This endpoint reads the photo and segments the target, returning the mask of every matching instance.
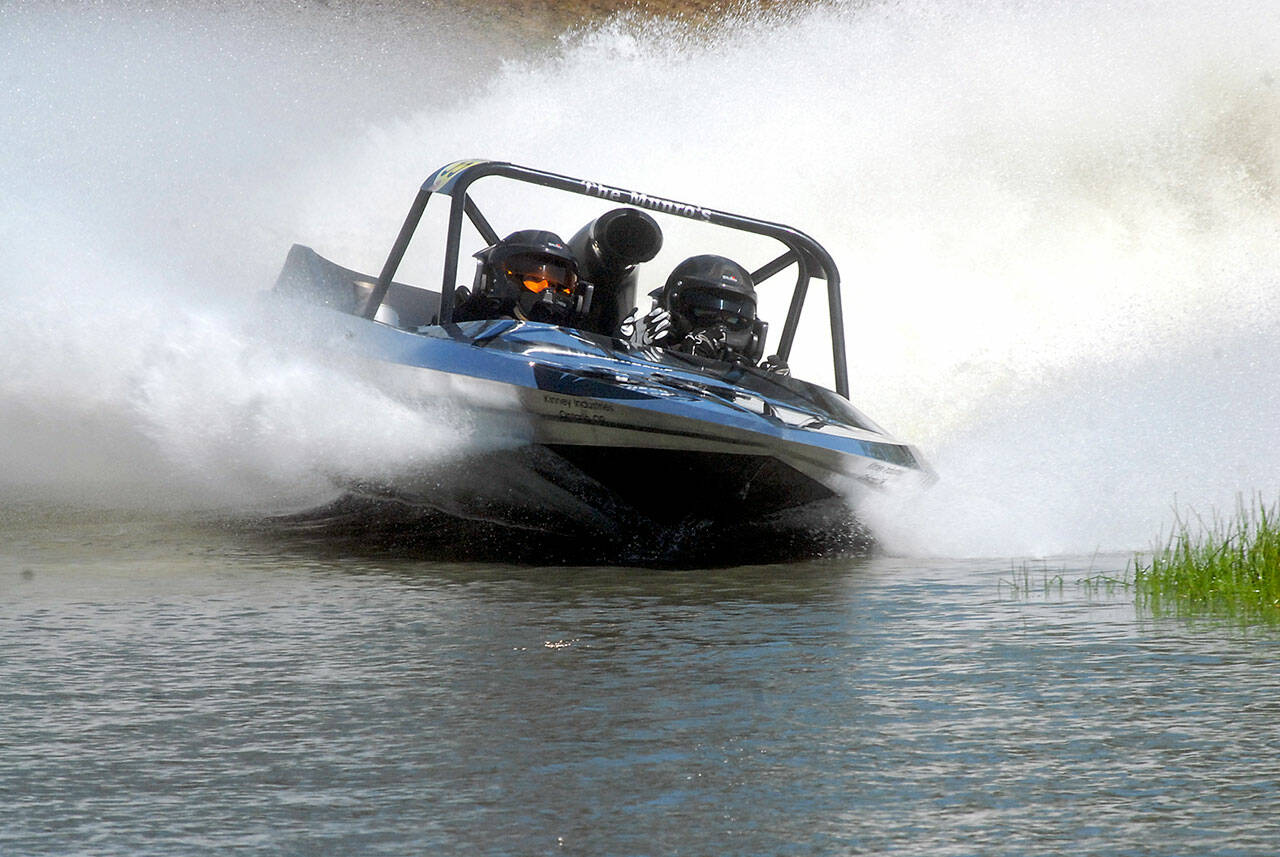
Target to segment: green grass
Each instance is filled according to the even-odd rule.
[[[1026,599],[1031,597],[1036,590],[1040,590],[1045,598],[1055,593],[1061,596],[1064,580],[1062,573],[1050,573],[1047,563],[1039,562],[1040,578],[1036,581],[1029,561],[1023,561],[1019,567],[1013,567],[1011,562],[1010,574],[1008,578],[999,578],[998,589],[1008,587],[1014,599]]]
[[[1063,598],[1068,580],[1067,567],[1053,568],[1044,560],[1023,560],[1016,567],[1011,562],[1009,575],[998,580],[997,588],[1002,593],[1007,589],[1013,599],[1028,600],[1039,595],[1047,600],[1054,597]],[[1092,573],[1085,577],[1074,578],[1074,584],[1090,598],[1113,597],[1118,590],[1128,590],[1131,585],[1127,572],[1121,577],[1105,573]]]
[[[1158,615],[1222,614],[1244,620],[1280,623],[1280,514],[1276,505],[1268,506],[1259,496],[1251,507],[1239,500],[1235,517],[1224,519],[1215,512],[1208,522],[1196,514],[1194,524],[1179,517],[1175,529],[1163,547],[1155,549],[1148,558],[1134,557],[1134,581],[1139,605]]]

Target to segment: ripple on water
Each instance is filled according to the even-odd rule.
[[[587,854],[858,852],[1049,854],[1069,845],[1095,853],[1263,853],[1279,829],[1267,807],[1280,782],[1274,638],[1144,620],[1123,594],[1099,598],[1074,585],[1091,559],[1065,572],[1063,591],[1014,596],[1000,583],[1009,571],[975,561],[927,564],[880,558],[708,572],[524,568],[311,557],[246,550],[233,533],[201,534],[206,551],[191,552],[191,531],[153,540],[151,557],[131,570],[109,547],[72,565],[44,562],[36,550],[9,566],[0,610],[1,850],[7,853],[167,854],[232,848],[251,853],[566,852]]]

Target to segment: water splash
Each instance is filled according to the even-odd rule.
[[[9,4],[0,14],[0,32],[7,49],[0,72],[7,95],[0,133],[9,142],[0,166],[0,299],[0,496],[150,508],[285,508],[331,497],[334,485],[456,456],[459,439],[471,433],[468,417],[444,404],[427,414],[390,397],[351,372],[314,356],[301,341],[261,335],[253,295],[269,287],[298,231],[298,205],[307,198],[308,165],[352,146],[353,131],[410,103],[422,107],[454,101],[471,87],[466,70],[453,61],[427,66],[426,56],[452,55],[447,36],[461,19],[444,12],[414,16],[388,6],[297,6],[270,10],[242,3],[126,3],[63,7],[40,3]]]
[[[432,167],[459,156],[498,157],[795,224],[828,245],[845,275],[855,403],[931,457],[942,479],[926,496],[872,510],[884,543],[903,552],[995,555],[1142,547],[1168,518],[1172,502],[1229,505],[1236,491],[1272,490],[1280,459],[1264,434],[1278,403],[1269,368],[1280,310],[1274,298],[1280,231],[1280,29],[1267,3],[1244,1],[1225,16],[1215,3],[920,2],[830,3],[783,12],[746,11],[710,28],[627,15],[571,34],[543,51],[510,50],[462,23],[380,7],[362,25],[339,5],[281,14],[215,4],[169,8],[184,37],[175,38],[127,7],[99,8],[113,38],[90,38],[93,25],[35,6],[10,7],[0,23],[19,46],[5,71],[24,91],[4,130],[17,143],[4,157],[3,294],[39,289],[59,305],[7,316],[3,328],[0,430],[14,440],[5,473],[39,471],[38,460],[58,459],[74,483],[104,431],[134,460],[185,472],[188,486],[279,466],[272,484],[414,454],[392,446],[363,458],[339,441],[372,403],[307,429],[323,440],[299,447],[288,436],[303,421],[285,416],[261,420],[258,452],[236,452],[254,407],[315,415],[316,376],[267,352],[240,352],[233,326],[189,307],[192,291],[236,302],[267,286],[291,240],[355,267],[376,270],[417,183]],[[499,229],[535,225],[572,232],[584,219],[575,209],[530,215],[519,200],[499,208]],[[822,381],[830,374],[819,348],[795,355],[799,373]],[[91,53],[68,65],[53,47],[73,35]],[[412,49],[396,36],[400,24],[437,37]],[[413,72],[379,57],[380,44],[414,60]],[[79,322],[86,290],[98,294],[89,331]],[[676,259],[659,258],[648,274],[658,280]],[[781,298],[766,294],[764,312],[781,317]]]

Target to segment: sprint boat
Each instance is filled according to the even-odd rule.
[[[867,495],[907,481],[929,481],[933,474],[914,448],[895,439],[850,404],[839,274],[825,248],[791,227],[503,162],[475,160],[451,163],[435,171],[421,186],[379,275],[366,275],[331,262],[304,245],[293,245],[273,292],[283,304],[323,316],[351,358],[366,367],[372,380],[423,409],[462,406],[483,441],[447,463],[345,486],[352,496],[388,500],[476,526],[483,537],[510,531],[603,544],[602,555],[640,544],[737,540],[744,533],[831,543],[832,533],[857,533],[856,510]],[[656,348],[640,349],[611,334],[637,301],[638,271],[664,244],[660,217],[673,229],[688,221],[749,237],[766,251],[751,273],[758,289],[790,270],[790,305],[774,351],[786,362],[795,343],[810,283],[824,281],[835,390],[754,367]],[[481,248],[498,242],[499,234],[481,208],[475,184],[490,186],[531,185],[585,197],[602,211],[566,242],[580,261],[581,276],[595,285],[590,314],[579,329],[511,318],[455,322],[453,311],[464,239]],[[438,240],[426,252],[441,277],[439,290],[400,281],[402,265],[432,201],[448,203],[442,246]]]

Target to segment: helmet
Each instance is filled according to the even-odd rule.
[[[677,343],[684,343],[691,334],[713,334],[717,359],[757,363],[763,352],[767,325],[756,317],[757,299],[752,277],[742,266],[725,257],[716,255],[700,255],[686,259],[674,268],[665,285],[652,295],[671,313],[673,337]],[[689,346],[677,344],[677,349]]]
[[[592,286],[578,280],[578,261],[555,232],[522,229],[474,255],[479,260],[474,287],[474,295],[486,301],[495,313],[513,315],[520,319],[561,324],[569,322],[589,309]]]
[[[730,331],[747,330],[756,319],[756,294],[750,274],[740,265],[725,257],[714,255],[700,255],[686,259],[675,267],[658,295],[659,303],[670,311],[677,335],[682,337],[690,332],[719,325]]]

